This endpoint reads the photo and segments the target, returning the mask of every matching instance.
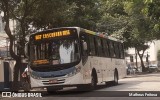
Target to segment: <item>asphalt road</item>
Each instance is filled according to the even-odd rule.
[[[50,94],[48,93],[44,90],[42,94],[42,98],[4,98],[0,98],[1,99],[5,99],[5,100],[9,99],[18,100],[18,99],[23,100],[28,100],[26,99],[35,100],[46,100],[50,99],[63,100],[98,100],[96,99],[105,100],[127,100],[144,100],[145,97],[145,100],[160,100],[160,73],[151,73],[149,74],[137,75],[127,76],[126,78],[119,80],[119,85],[115,86],[112,86],[110,83],[107,87],[105,84],[98,85],[96,89],[93,91],[87,91],[79,90],[75,88],[67,88],[62,91],[55,92]]]

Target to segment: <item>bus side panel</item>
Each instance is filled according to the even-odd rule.
[[[89,65],[93,68],[95,68],[98,80],[98,82],[102,82],[102,76],[103,78],[102,69],[102,62],[100,57],[93,56],[95,57],[91,56],[90,58],[92,59],[90,61],[91,65]]]
[[[125,64],[125,60],[123,59],[115,59],[114,61],[114,65],[115,67],[118,71],[118,75],[119,79],[124,78],[126,73],[125,67],[126,69]],[[114,79],[114,73],[112,73],[113,75],[113,81]]]
[[[118,68],[119,78],[120,79],[125,77],[126,75],[126,66],[125,61],[126,60],[122,59],[120,60],[120,64]]]
[[[116,67],[118,71],[119,79],[120,79],[124,77],[125,77],[126,73],[125,67],[125,63],[124,59],[109,58],[99,57],[95,57],[89,56],[87,61],[85,65],[82,68],[83,78],[86,84],[91,83],[91,73],[93,68],[95,68],[97,73],[98,79],[98,81],[99,83],[107,81],[113,81],[114,79],[114,74]]]
[[[119,78],[121,78],[125,77],[126,73],[125,68],[125,64],[124,59],[109,58],[102,58],[103,64],[103,81],[113,81],[114,79],[114,74],[116,67],[118,71]]]
[[[85,64],[81,66],[83,67],[82,68],[81,72],[83,75],[83,79],[86,85],[87,84],[91,83],[91,75],[92,67],[90,62],[91,60],[91,59],[88,55],[88,58]]]
[[[35,79],[31,77],[30,76],[31,84],[31,88],[46,87],[54,86],[52,87],[57,86],[75,86],[81,84],[85,84],[83,80],[82,75],[83,74],[79,73],[71,77],[65,78],[66,77],[57,78],[59,77],[55,78],[45,79],[38,80],[40,79]],[[61,83],[53,84],[49,83],[50,80],[63,80],[65,81],[61,81],[59,82],[63,82],[65,83]]]
[[[112,62],[113,64],[113,60],[110,58],[102,58],[103,60],[102,59],[103,63],[103,70],[104,68],[103,75],[103,81],[111,81],[112,80],[111,69],[113,66]]]

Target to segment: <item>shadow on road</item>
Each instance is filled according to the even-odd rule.
[[[138,73],[134,75],[129,75],[124,78],[129,78],[142,77],[160,77],[160,72],[155,72],[151,73],[145,72],[147,73]]]
[[[46,93],[48,92],[44,93],[43,92],[43,97],[102,97],[109,96],[113,96],[113,93],[111,92],[117,92],[115,91],[111,91],[109,92],[105,91],[101,91],[101,89],[104,89],[110,87],[114,87],[112,86],[117,87],[113,85],[109,83],[110,84],[104,85],[97,85],[97,87],[93,90],[89,90],[85,88],[83,89],[74,88],[72,89],[59,91],[55,91],[51,93]],[[123,84],[125,83],[121,83],[116,86],[118,86]]]

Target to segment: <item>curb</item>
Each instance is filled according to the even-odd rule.
[[[145,72],[139,72],[141,73],[130,74],[132,75],[127,75],[123,78],[131,78],[135,77],[139,75],[143,75],[152,74],[159,73],[160,75],[160,72],[151,72],[153,73]]]

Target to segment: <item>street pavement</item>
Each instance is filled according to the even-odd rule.
[[[47,93],[44,89],[43,93],[42,98],[4,98],[0,97],[0,99],[4,99],[6,100],[10,99],[15,100],[21,99],[19,100],[28,100],[26,99],[35,100],[33,99],[42,100],[53,99],[60,100],[64,99],[65,100],[98,100],[107,100],[105,99],[112,100],[133,100],[143,100],[145,97],[145,100],[160,100],[160,73],[147,73],[149,74],[136,75],[132,75],[125,77],[127,78],[121,79],[119,81],[119,85],[115,86],[114,86],[110,84],[107,86],[104,84],[98,85],[96,89],[93,91],[81,91],[81,92],[75,88],[67,88],[62,91],[59,91],[51,94]],[[146,94],[152,93],[153,95],[146,96],[142,95],[137,95],[140,94]],[[133,94],[129,98],[129,93]],[[158,98],[156,95],[157,91],[158,93]],[[137,93],[139,94],[136,94]]]

